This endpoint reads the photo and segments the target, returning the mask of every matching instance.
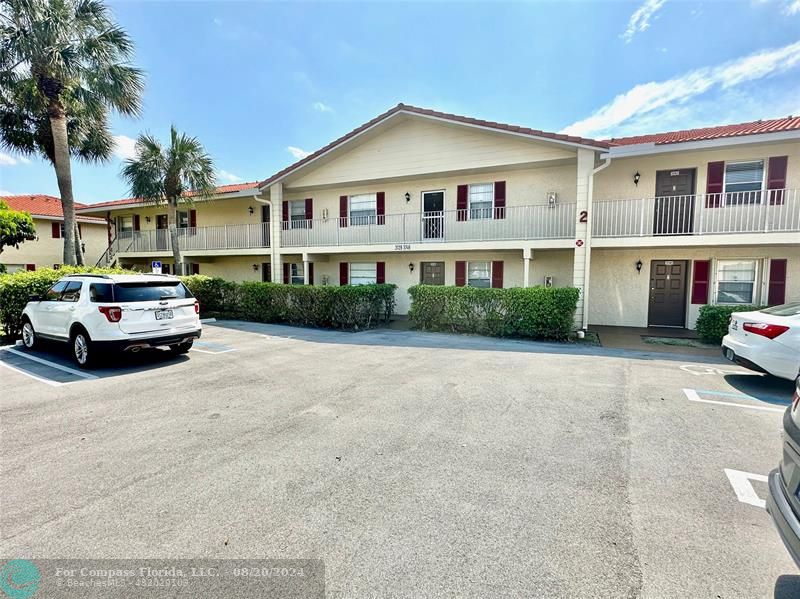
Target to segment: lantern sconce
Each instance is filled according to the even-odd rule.
[[[412,262],[410,262],[408,266],[410,273],[413,273],[414,269],[414,263]]]
[[[638,183],[639,183],[641,176],[639,172],[638,171],[634,174],[633,179],[634,185],[638,187]]]
[[[639,273],[640,273],[642,269],[643,265],[642,261],[640,260],[638,260],[635,265],[638,274]]]
[[[409,192],[406,192],[404,197],[407,203],[410,202],[411,198],[411,196]]]
[[[249,206],[248,209],[250,215],[252,216],[254,213],[254,208],[251,206]]]
[[[147,223],[150,223],[151,222],[151,218],[150,216],[146,216],[145,219]]]
[[[258,264],[253,263],[255,264],[252,265],[253,271],[258,271],[259,267]]]

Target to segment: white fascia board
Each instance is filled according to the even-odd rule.
[[[100,217],[82,217],[76,215],[76,221],[85,224],[96,224],[105,226],[106,224],[105,220]],[[39,215],[31,213],[31,218],[35,220],[51,221],[56,222],[63,222],[64,219],[63,216],[43,215]],[[100,220],[88,220],[93,218],[100,218]]]
[[[76,210],[76,214],[86,214],[99,212],[125,210],[137,208],[154,207],[166,206],[166,202],[161,203],[145,202],[135,202],[137,203],[123,204],[112,206],[105,206],[94,208],[90,205],[88,207]],[[258,187],[246,190],[213,196],[209,198],[199,198],[191,200],[192,203],[200,203],[212,201],[253,197],[259,193]],[[182,199],[182,203],[189,203]]]
[[[655,154],[675,152],[693,151],[751,144],[783,142],[800,139],[800,130],[794,131],[783,131],[771,133],[725,137],[706,140],[661,144],[649,143],[612,147],[609,151],[601,154],[601,158],[620,158]]]

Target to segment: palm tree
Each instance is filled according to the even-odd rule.
[[[191,198],[208,198],[216,191],[213,162],[197,138],[180,133],[172,126],[170,132],[170,144],[166,148],[150,134],[141,134],[137,139],[135,149],[137,157],[126,161],[121,174],[130,186],[130,194],[147,202],[159,204],[166,202],[168,209],[168,227],[177,274],[183,274],[183,265],[177,235],[177,208],[180,200],[191,202]]]
[[[134,48],[127,34],[113,22],[105,5],[98,0],[0,0],[0,96],[12,96],[22,81],[29,79],[35,83],[35,93],[44,104],[51,132],[53,159],[63,208],[65,227],[63,264],[76,264],[76,226],[73,197],[68,126],[70,97],[93,110],[100,106],[108,107],[124,115],[135,116],[139,114],[143,80],[142,72],[128,63]]]

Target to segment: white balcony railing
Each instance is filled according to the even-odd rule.
[[[551,206],[545,205],[400,214],[286,221],[282,222],[281,247],[302,247],[453,242],[500,240],[566,239],[574,237],[575,231],[576,206],[573,202]]]
[[[180,250],[209,250],[266,248],[270,247],[270,223],[258,223],[256,224],[245,224],[182,228],[177,229]],[[112,253],[171,252],[172,248],[169,231],[162,229],[143,231],[121,231],[112,243]]]
[[[594,237],[609,237],[724,234],[770,232],[789,232],[800,231],[800,190],[793,189],[661,197],[626,200],[597,201],[593,202],[592,233]]]

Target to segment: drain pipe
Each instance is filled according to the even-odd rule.
[[[274,272],[275,256],[275,245],[276,241],[272,238],[274,237],[272,229],[273,225],[272,220],[272,212],[273,203],[271,199],[263,199],[257,196],[260,190],[253,192],[253,200],[260,204],[269,206],[270,212],[269,234],[270,238],[270,264],[272,265],[272,269]],[[271,274],[273,279],[276,275],[273,271]]]
[[[594,177],[600,172],[609,166],[611,162],[611,158],[605,157],[603,163],[593,169],[588,188],[588,201],[590,212],[589,226],[587,227],[586,240],[587,251],[584,278],[584,288],[582,327],[583,332],[588,329],[589,311],[589,291],[592,243],[593,193]]]

